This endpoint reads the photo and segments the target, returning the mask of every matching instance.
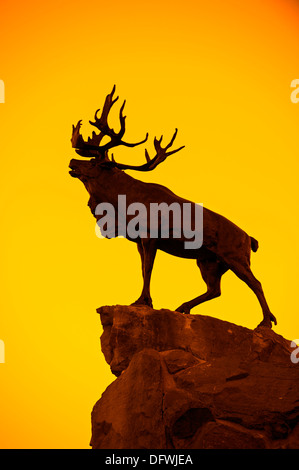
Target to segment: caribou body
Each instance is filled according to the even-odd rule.
[[[108,125],[108,115],[112,106],[118,98],[113,99],[115,88],[107,95],[100,118],[98,109],[95,114],[95,122],[89,122],[101,132],[93,132],[92,137],[85,141],[80,132],[81,120],[73,127],[72,144],[78,154],[88,160],[72,159],[70,163],[71,176],[80,179],[85,186],[90,196],[88,204],[92,213],[100,223],[102,216],[97,214],[97,208],[100,203],[106,202],[112,204],[117,215],[119,195],[126,195],[127,205],[141,203],[148,209],[152,203],[158,204],[165,203],[169,206],[175,204],[182,208],[189,203],[191,207],[191,218],[195,213],[195,203],[178,196],[164,186],[152,183],[145,183],[127,174],[123,170],[151,171],[172,154],[182,149],[170,150],[177,134],[176,130],[169,144],[164,147],[161,146],[162,138],[154,140],[156,155],[151,159],[145,149],[146,163],[138,166],[118,163],[114,160],[113,155],[109,158],[108,154],[111,149],[118,146],[134,147],[143,143],[148,139],[148,134],[141,142],[129,143],[123,141],[125,130],[124,102],[120,109],[120,131],[116,132]],[[132,304],[153,306],[150,291],[150,279],[157,249],[175,256],[191,259],[195,259],[207,286],[207,292],[181,305],[175,310],[189,315],[191,309],[199,304],[217,297],[221,294],[220,282],[224,273],[231,270],[250,287],[257,297],[263,311],[263,319],[260,325],[271,327],[273,321],[276,325],[276,319],[268,307],[261,284],[252,273],[250,266],[251,251],[258,251],[258,242],[237,226],[226,218],[204,207],[202,215],[203,230],[201,247],[194,249],[186,248],[186,237],[182,236],[176,238],[171,236],[172,229],[176,228],[170,225],[170,236],[167,238],[160,236],[153,238],[148,230],[141,236],[133,238],[127,234],[126,238],[136,243],[141,258],[143,281],[143,287],[140,297]],[[102,139],[108,135],[110,142],[101,145]],[[125,214],[127,224],[133,216]],[[115,237],[119,234],[116,227]]]

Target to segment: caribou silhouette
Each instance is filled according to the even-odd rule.
[[[80,133],[81,121],[73,125],[72,146],[80,156],[90,160],[71,159],[69,175],[82,181],[90,196],[88,204],[93,215],[99,220],[102,216],[96,214],[96,208],[99,203],[108,202],[117,210],[118,195],[126,195],[128,205],[137,201],[148,207],[152,202],[171,204],[175,202],[181,206],[185,203],[190,203],[194,208],[194,203],[178,196],[164,186],[152,183],[146,183],[136,179],[127,174],[122,170],[152,171],[169,156],[179,151],[184,147],[168,151],[172,146],[177,134],[177,128],[169,143],[165,147],[161,146],[163,135],[160,139],[154,138],[155,157],[151,158],[145,149],[146,162],[142,165],[129,165],[116,162],[112,154],[110,159],[108,154],[111,149],[118,146],[133,147],[143,144],[148,140],[148,133],[142,141],[135,143],[128,143],[123,140],[125,130],[124,101],[119,111],[120,129],[118,133],[108,125],[108,115],[113,105],[119,98],[113,98],[115,91],[115,85],[111,93],[106,96],[101,116],[98,109],[95,114],[94,122],[89,121],[91,125],[98,129],[99,133],[93,131],[92,136],[85,141]],[[260,304],[263,314],[262,326],[272,327],[272,322],[277,323],[267,304],[261,284],[252,273],[250,266],[251,251],[257,252],[258,242],[233,223],[226,218],[204,207],[203,212],[203,241],[201,247],[197,249],[186,249],[184,235],[180,238],[166,237],[151,238],[149,231],[145,236],[133,239],[126,235],[129,240],[136,242],[141,258],[143,281],[143,287],[140,297],[131,305],[147,305],[152,307],[152,301],[150,293],[150,280],[155,257],[157,250],[161,250],[175,256],[191,259],[195,259],[207,286],[207,292],[179,306],[176,311],[189,314],[191,309],[197,305],[220,296],[221,292],[220,286],[222,275],[230,269],[253,290]],[[102,144],[103,138],[110,138],[108,143]],[[130,220],[127,214],[126,221]]]

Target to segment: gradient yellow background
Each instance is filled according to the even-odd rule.
[[[226,216],[260,241],[260,250],[252,255],[253,272],[262,283],[271,309],[279,321],[275,331],[291,340],[299,337],[298,294],[298,153],[299,105],[291,102],[291,81],[298,77],[299,3],[290,0],[212,1],[93,1],[11,2],[1,1],[0,22],[0,78],[5,82],[5,104],[0,104],[1,192],[1,296],[0,337],[5,343],[6,363],[0,365],[0,448],[88,448],[90,436],[90,413],[93,405],[113,378],[100,350],[101,324],[95,308],[108,304],[129,304],[139,296],[141,288],[140,260],[135,245],[125,240],[99,240],[94,233],[95,222],[87,206],[88,196],[82,184],[68,175],[69,160],[75,155],[70,145],[71,125],[83,118],[85,136],[91,131],[88,121],[115,84],[121,100],[126,99],[127,141],[142,139],[147,130],[150,134],[148,149],[153,156],[153,138],[163,133],[168,141],[178,126],[177,146],[186,144],[185,149],[173,156],[152,173],[131,175],[168,186],[175,192]],[[152,292],[155,308],[173,308],[204,291],[205,287],[195,263],[158,253],[152,277]],[[193,313],[210,315],[253,329],[263,317],[258,302],[248,287],[230,272],[222,278],[222,297],[197,307]],[[118,161],[144,163],[144,148],[114,151]],[[111,117],[111,125],[118,125],[116,109]]]

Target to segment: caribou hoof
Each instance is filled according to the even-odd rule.
[[[151,299],[141,298],[140,298],[131,304],[131,306],[148,306],[152,308],[153,308],[153,304]]]
[[[272,323],[270,319],[263,319],[258,325],[258,327],[263,326],[261,327],[266,327],[271,329],[272,327]]]
[[[174,311],[176,311],[180,313],[189,314],[190,314],[190,308],[187,306],[189,305],[183,304]]]
[[[270,315],[262,320],[259,324],[258,326],[269,327],[267,328],[272,328],[272,322],[276,325],[277,325],[277,321],[275,317],[271,312]]]

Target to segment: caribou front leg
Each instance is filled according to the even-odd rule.
[[[156,240],[152,239],[142,239],[138,244],[138,250],[140,254],[141,258],[142,265],[143,283],[143,287],[142,292],[140,296],[132,305],[146,305],[151,307],[153,306],[152,301],[150,294],[150,282],[152,270],[157,249],[156,244]]]

